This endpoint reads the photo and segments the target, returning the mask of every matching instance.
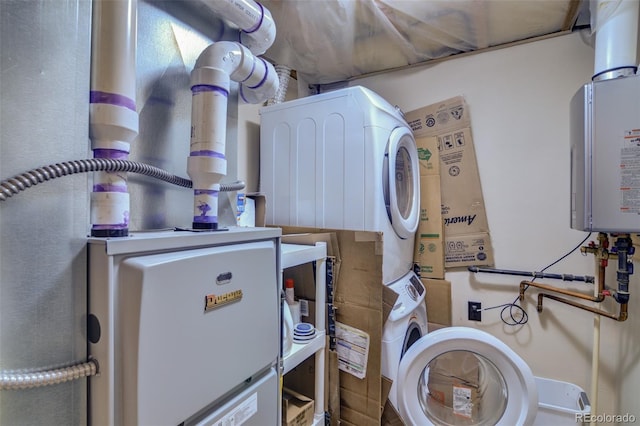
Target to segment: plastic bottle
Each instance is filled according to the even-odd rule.
[[[294,280],[290,278],[286,279],[285,280],[285,297],[287,304],[291,305],[294,304],[295,300],[294,295]]]

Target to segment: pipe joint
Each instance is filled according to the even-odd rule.
[[[212,44],[205,48],[196,61],[194,68],[194,72],[199,69],[204,68],[208,68],[218,70],[228,76],[238,73],[242,75],[243,73],[250,74],[253,65],[251,60],[253,56],[247,48],[236,42],[220,41]]]
[[[197,0],[202,4],[210,9],[217,15],[221,16],[230,21],[240,28],[239,41],[246,46],[256,55],[260,55],[266,52],[269,47],[271,47],[276,36],[276,25],[269,10],[254,0]]]

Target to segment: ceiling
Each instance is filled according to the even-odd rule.
[[[570,31],[577,25],[589,23],[588,1],[584,0],[262,0],[262,4],[270,11],[276,24],[277,35],[274,43],[264,56],[275,63],[288,66],[311,84],[324,84],[342,81],[364,75],[426,62],[458,54],[483,50]]]

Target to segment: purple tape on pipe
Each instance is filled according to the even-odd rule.
[[[128,189],[126,185],[118,185],[106,183],[102,183],[104,184],[97,184],[93,185],[93,192],[112,192],[127,193]]]
[[[195,223],[217,223],[218,219],[217,216],[194,216],[193,221]]]
[[[128,223],[124,223],[126,224],[122,224],[102,225],[92,225],[92,229],[95,230],[104,230],[121,229],[125,229],[128,227]]]
[[[265,60],[261,58],[257,58],[261,60],[264,65],[265,69],[265,71],[264,75],[262,79],[257,85],[253,86],[246,86],[251,89],[255,89],[261,86],[266,80],[269,72],[268,67]]]
[[[135,101],[123,95],[119,94],[105,92],[99,91],[90,91],[90,103],[95,104],[107,104],[124,107],[131,110],[135,112],[136,108]]]
[[[197,151],[192,151],[189,156],[198,157],[213,157],[217,158],[224,159],[226,158],[224,154],[216,151],[210,150],[201,150]]]
[[[226,97],[228,97],[228,93],[229,94],[227,90],[221,87],[212,85],[195,85],[191,87],[192,94],[207,92],[215,92],[221,94]]]
[[[258,22],[254,27],[247,29],[243,29],[242,31],[248,34],[252,33],[258,30],[261,26],[263,22],[264,16],[264,7],[258,2],[256,2],[256,3],[260,9],[260,18]]]
[[[98,158],[115,159],[124,160],[128,159],[129,152],[120,150],[110,149],[98,148],[93,150],[94,158]]]
[[[239,82],[242,83],[248,80],[253,74],[255,70],[255,65],[256,61],[254,60],[252,64],[252,69],[250,73],[249,72],[248,76],[243,80]]]
[[[194,195],[204,195],[202,194],[209,195],[213,195],[214,197],[218,195],[220,191],[216,190],[197,189],[194,190]]]

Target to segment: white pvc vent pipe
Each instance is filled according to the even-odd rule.
[[[136,108],[136,52],[137,0],[93,0],[90,105],[90,124],[89,133],[95,158],[127,160],[130,152],[130,143],[137,137],[139,124]],[[91,199],[91,235],[101,237],[115,237],[128,235],[129,215],[129,195],[127,185],[127,173],[95,172]]]
[[[276,34],[276,26],[269,10],[265,8],[259,3],[253,0],[200,0],[200,2],[218,15],[224,17],[240,27],[240,37],[238,41],[249,48],[254,55],[262,55],[273,44]]]
[[[221,41],[208,46],[200,55],[191,74],[192,106],[190,153],[187,165],[187,171],[193,183],[194,195],[194,211],[193,228],[215,230],[218,226],[218,195],[220,191],[220,181],[226,174],[226,163],[225,152],[227,117],[227,104],[231,80],[241,83],[240,94],[245,101],[251,103],[260,103],[274,96],[279,86],[278,78],[273,66],[264,60],[253,55],[247,47],[235,42]]]
[[[592,26],[596,34],[594,75],[592,80],[599,80],[632,75],[637,71],[638,27],[638,22],[640,15],[640,2],[636,0],[597,0],[591,4]]]

